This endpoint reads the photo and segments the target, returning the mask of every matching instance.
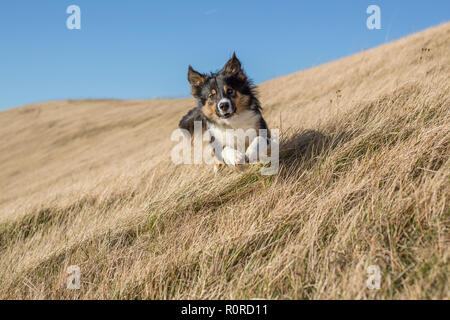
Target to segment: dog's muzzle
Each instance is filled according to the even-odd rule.
[[[235,110],[234,109],[232,104],[230,100],[226,98],[223,98],[218,102],[217,107],[219,117],[227,119],[233,116]]]

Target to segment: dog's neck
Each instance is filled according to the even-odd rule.
[[[258,123],[260,119],[260,115],[256,112],[252,110],[247,110],[235,115],[229,119],[222,119],[217,122],[217,125],[226,129],[245,129],[243,130],[252,129],[258,129]]]

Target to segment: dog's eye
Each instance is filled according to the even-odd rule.
[[[208,98],[211,98],[215,96],[215,92],[211,92],[208,96]]]
[[[228,88],[227,90],[227,94],[229,95],[233,95],[234,94],[234,90],[232,88]]]

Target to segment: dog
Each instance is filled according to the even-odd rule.
[[[215,159],[214,168],[215,173],[224,164],[236,166],[240,164],[253,163],[258,161],[263,162],[260,150],[270,151],[270,133],[267,124],[262,115],[262,108],[257,96],[256,87],[243,70],[241,63],[234,52],[233,55],[219,72],[206,74],[199,73],[189,66],[188,71],[188,79],[191,89],[191,93],[198,103],[196,107],[190,110],[179,122],[179,128],[187,130],[192,137],[194,133],[194,123],[197,121],[201,122],[202,134],[206,132],[209,136],[209,144],[212,150],[212,155]]]

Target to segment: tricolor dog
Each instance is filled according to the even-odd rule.
[[[202,134],[206,133],[209,135],[208,139],[215,161],[215,171],[224,163],[230,165],[244,164],[259,161],[264,162],[263,156],[270,150],[270,134],[265,120],[262,115],[260,103],[256,95],[256,88],[248,78],[235,54],[231,58],[219,72],[207,74],[196,72],[190,65],[188,71],[188,78],[191,88],[191,93],[198,100],[198,105],[187,113],[180,121],[179,127],[188,131],[192,136],[194,132],[194,121],[201,121]]]

